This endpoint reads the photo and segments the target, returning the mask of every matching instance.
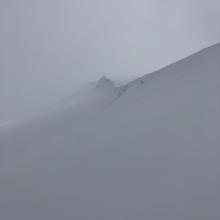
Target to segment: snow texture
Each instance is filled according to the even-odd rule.
[[[78,101],[73,97],[49,113],[27,120],[1,126],[0,151],[0,218],[6,220],[99,220],[220,220],[220,85],[220,45],[217,44],[161,70],[144,76],[118,88],[111,81],[104,77],[97,83],[92,84],[85,91],[78,94]]]

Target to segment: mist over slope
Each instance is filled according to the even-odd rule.
[[[2,126],[1,131],[0,166],[0,176],[1,180],[0,189],[0,217],[4,219],[29,220],[58,220],[62,219],[119,220],[149,219],[174,220],[218,220],[220,216],[220,168],[220,47],[219,43],[157,72],[144,76],[118,88],[110,81],[104,77],[78,96],[80,101],[75,102],[75,97],[51,113],[14,125]]]

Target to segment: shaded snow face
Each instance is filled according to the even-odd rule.
[[[102,99],[96,99],[77,111],[72,106],[68,106],[57,113],[24,123],[19,125],[3,128],[1,133],[0,164],[0,175],[1,179],[0,190],[0,214],[3,219],[34,220],[86,219],[97,220],[127,219],[196,220],[220,220],[220,196],[219,192],[220,180],[219,174],[220,160],[220,61],[220,46],[216,45],[160,71],[133,81],[123,87],[119,88],[119,96],[110,104],[106,105],[109,96],[102,95]],[[103,79],[108,86],[113,84]]]

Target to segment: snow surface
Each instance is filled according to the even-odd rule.
[[[1,126],[0,169],[0,218],[6,220],[73,220],[187,220],[220,220],[220,43],[154,73],[142,77],[119,88],[115,87],[112,82],[105,78],[78,95],[79,102],[68,99],[67,103],[57,109],[33,119]]]

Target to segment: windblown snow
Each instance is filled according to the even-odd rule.
[[[146,75],[123,86],[117,88],[112,81],[104,77],[98,82],[93,83],[80,93],[61,103],[59,107],[46,114],[24,121],[1,126],[0,161],[0,219],[7,220],[127,220],[220,220],[220,43],[154,73]]]

